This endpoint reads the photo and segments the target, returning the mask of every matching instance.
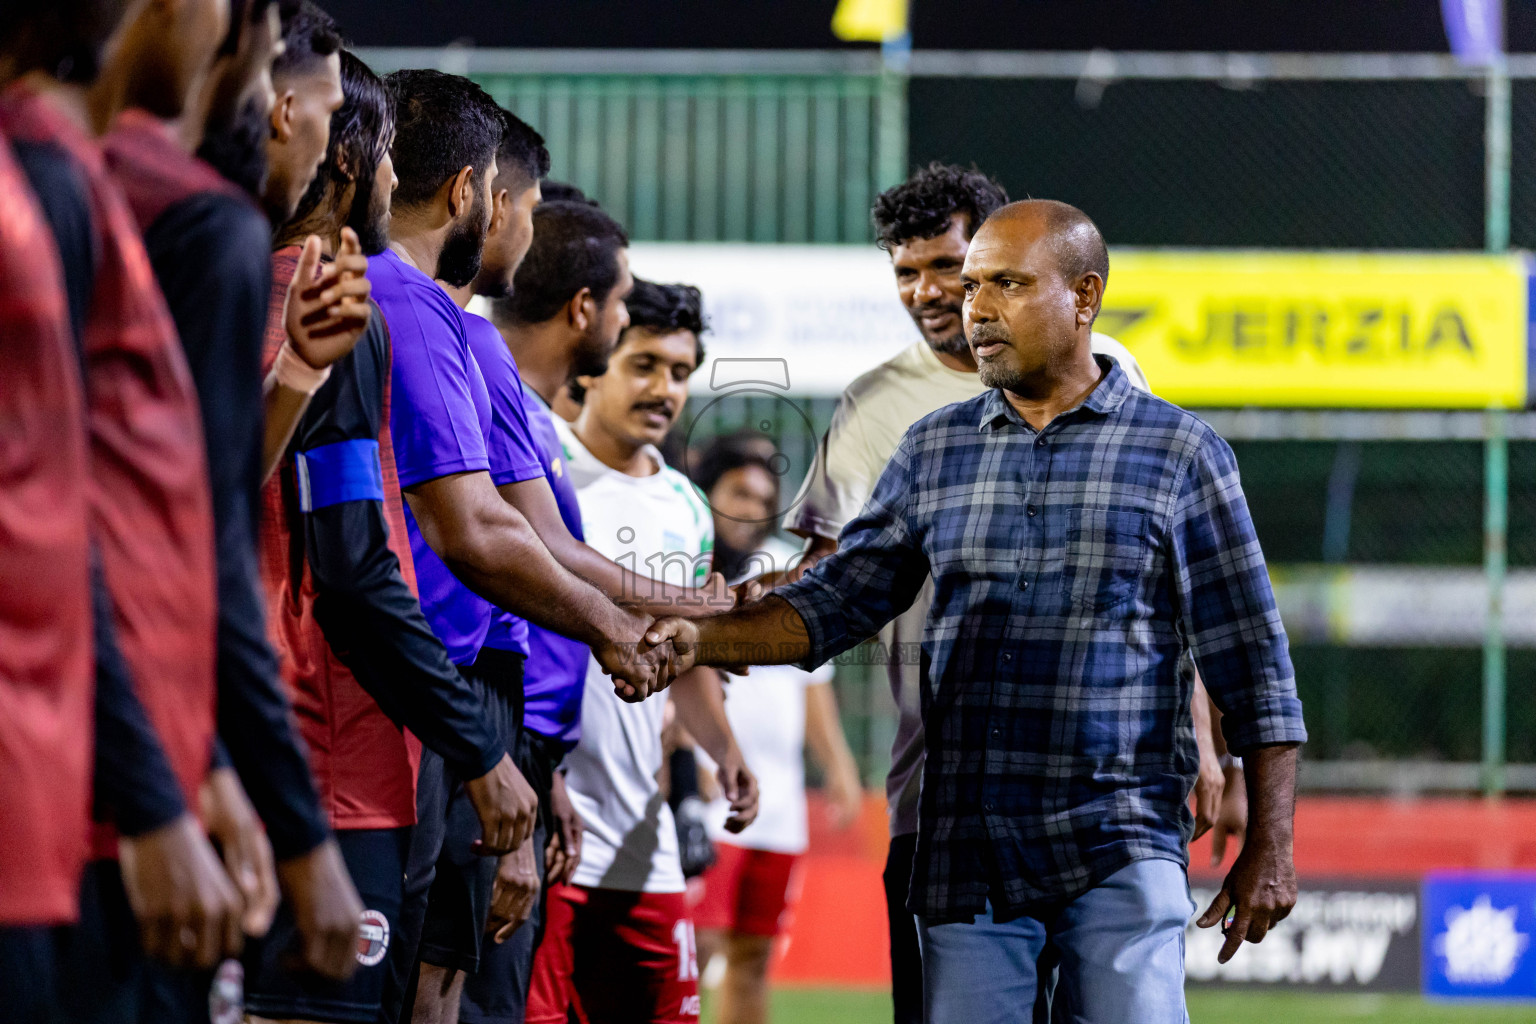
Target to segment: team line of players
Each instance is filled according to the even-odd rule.
[[[799,751],[808,734],[846,821],[860,796],[825,674],[763,668],[728,684],[711,668],[676,673],[670,649],[640,643],[654,616],[727,609],[739,598],[719,571],[793,573],[794,551],[770,539],[779,483],[766,438],[730,437],[696,458],[698,487],[660,454],[705,354],[699,291],[632,277],[623,227],[577,191],[550,183],[543,139],[467,79],[428,70],[374,75],[315,4],[261,0],[66,0],[1,16],[0,283],[6,460],[0,463],[0,616],[8,641],[0,645],[0,1000],[35,1020],[561,1021],[675,1021],[697,1016],[697,950],[729,949],[737,1020],[761,1019],[762,979],[806,836]],[[882,197],[875,216],[923,340],[849,388],[790,526],[825,554],[915,414],[982,390],[966,358],[952,286],[970,234],[1007,197],[982,175],[935,166]],[[720,787],[709,821],[720,859],[705,875],[695,938],[677,833],[660,779],[667,748],[698,746]],[[912,986],[903,860],[923,749],[910,666],[891,666],[903,717],[890,788],[894,844],[887,879],[897,977]],[[1129,352],[1095,337],[1143,385]],[[896,631],[918,636],[922,601]],[[489,301],[489,321],[465,309],[477,295]]]
[[[546,202],[543,140],[466,79],[422,70],[380,78],[344,49],[334,22],[309,2],[77,2],[0,18],[5,85],[0,104],[7,457],[0,517],[4,574],[4,784],[0,786],[0,1002],[29,1020],[182,1020],[260,1018],[355,1021],[455,1018],[466,974],[485,981],[464,997],[465,1019],[522,1020],[539,928],[525,924],[545,874],[559,883],[532,1019],[673,1019],[697,1014],[696,970],[675,829],[659,790],[663,720],[670,712],[715,763],[721,791],[715,831],[741,831],[757,816],[758,789],[725,715],[720,675],[703,668],[673,678],[667,649],[638,651],[642,630],[659,614],[728,607],[733,595],[709,570],[713,517],[694,485],[662,461],[656,447],[680,414],[704,329],[697,290],[633,280],[622,227],[578,194]],[[793,809],[763,842],[788,856],[805,843]],[[650,580],[647,557],[686,552],[687,579]],[[462,309],[476,293],[495,299],[498,327]],[[569,424],[550,409],[580,393],[582,413]],[[845,781],[853,763],[840,737],[829,748]],[[766,464],[723,454],[722,476]]]

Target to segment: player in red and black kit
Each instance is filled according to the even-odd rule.
[[[378,1018],[393,944],[398,940],[404,859],[416,813],[415,782],[419,739],[463,773],[479,818],[487,852],[508,850],[518,829],[530,829],[534,801],[513,770],[501,737],[482,716],[480,698],[466,685],[421,613],[389,433],[390,337],[376,309],[362,338],[333,368],[302,418],[279,476],[268,485],[262,565],[283,662],[328,814],[367,909],[357,974],[345,988],[319,989],[287,970],[280,955],[285,923],[281,915],[265,948],[248,958],[247,1006],[267,1018],[371,1022]],[[344,104],[332,117],[326,157],[291,221],[278,234],[267,354],[282,345],[282,285],[302,263],[300,241],[318,237],[327,256],[353,249],[374,256],[386,246],[393,175],[389,154],[394,112],[384,84],[358,58],[344,51],[338,57]]]
[[[0,344],[0,418],[6,425],[0,444],[0,578],[7,582],[0,590],[0,1004],[20,1020],[42,1019],[54,1001],[55,927],[77,920],[80,877],[87,843],[92,703],[91,581],[88,555],[87,456],[81,367],[72,337],[62,271],[48,226],[5,139],[0,138]]]
[[[147,251],[191,368],[202,416],[213,503],[218,587],[218,719],[221,744],[205,787],[206,824],[219,843],[231,878],[244,890],[246,931],[264,935],[277,903],[273,856],[284,895],[301,913],[302,953],[310,969],[339,981],[352,972],[360,908],[320,807],[305,755],[297,743],[274,655],[266,640],[256,557],[256,529],[264,468],[261,356],[270,286],[269,225],[256,200],[190,152],[202,140],[208,116],[229,117],[235,111],[209,107],[216,96],[231,106],[261,89],[272,59],[271,4],[237,3],[231,25],[222,33],[214,0],[146,6],[123,26],[95,90],[121,96],[125,109],[103,141],[104,153],[143,233]],[[364,298],[360,317],[344,298],[329,310],[314,310],[297,294],[289,303],[326,316],[320,326],[339,325],[341,340],[355,340],[367,318]],[[242,782],[267,830],[263,834],[241,789]]]
[[[89,106],[87,92],[104,45],[124,6],[103,0],[63,0],[47,5],[11,6],[0,21],[0,48],[19,77],[0,94],[0,122],[43,206],[60,256],[72,320],[84,357],[88,445],[90,531],[106,588],[98,593],[95,812],[117,829],[98,828],[81,892],[81,925],[60,939],[60,1003],[68,1020],[179,1020],[198,997],[192,973],[160,968],[208,967],[240,946],[238,898],[189,807],[197,801],[213,745],[213,549],[211,513],[198,413],[187,368],[133,220],[92,139],[113,109]]]

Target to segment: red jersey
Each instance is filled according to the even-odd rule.
[[[313,614],[317,590],[308,564],[296,550],[295,519],[299,510],[289,505],[294,486],[294,462],[290,457],[265,485],[261,533],[261,567],[268,599],[269,625],[321,797],[334,829],[376,829],[409,826],[415,823],[415,785],[421,745],[393,722],[333,652]],[[378,437],[389,548],[399,560],[401,573],[414,596],[416,585],[389,429],[389,375],[387,365],[382,375],[382,418]],[[273,254],[273,277],[264,366],[269,369],[287,336],[283,317],[288,287],[296,270],[300,249],[290,246]]]
[[[52,235],[6,143],[0,139],[0,382],[0,591],[0,926],[54,925],[77,918],[80,875],[87,853],[92,739],[93,664],[87,494],[88,478],[84,401],[60,267]]]
[[[132,214],[108,172],[98,147],[66,113],[24,82],[0,94],[0,125],[14,138],[53,144],[75,161],[87,190],[98,260],[84,336],[90,476],[90,523],[113,604],[116,635],[135,687],[178,778],[190,809],[198,806],[197,792],[209,762],[214,731],[216,596],[211,502],[196,394],[179,340],[155,280]],[[110,856],[115,845],[107,831],[97,836],[96,853]]]
[[[112,132],[101,141],[108,168],[119,171],[113,176],[137,222],[144,231],[170,206],[201,193],[214,192],[226,194],[249,204],[246,194],[207,163],[183,151],[166,125],[145,111],[135,108],[123,112],[114,124]]]

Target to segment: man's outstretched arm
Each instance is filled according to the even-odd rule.
[[[914,455],[908,435],[897,448],[862,512],[844,530],[838,550],[796,581],[776,589],[762,599],[727,613],[699,618],[692,627],[670,617],[658,620],[646,633],[647,648],[673,640],[680,671],[695,663],[723,667],[793,663],[809,670],[872,636],[912,604],[931,570],[907,511],[912,497],[910,468]]]
[[[695,619],[668,617],[657,620],[645,633],[645,644],[653,648],[671,641],[680,671],[695,665],[723,667],[796,663],[807,661],[812,657],[813,649],[804,620],[794,606],[775,592],[761,600],[724,614]]]
[[[617,604],[650,615],[682,614],[695,615],[727,610],[734,604],[723,577],[714,573],[704,588],[681,587],[644,575],[611,560],[571,534],[562,517],[547,478],[540,477],[501,485],[497,489],[504,499],[521,513],[558,563],[571,573],[595,586]]]
[[[646,617],[621,609],[596,588],[567,571],[554,558],[521,513],[500,496],[486,471],[449,474],[405,489],[406,500],[426,542],[464,585],[495,605],[543,627],[588,643],[603,670],[614,677],[616,690],[623,699],[637,701],[668,685],[677,672],[666,665],[671,651],[639,650]]]

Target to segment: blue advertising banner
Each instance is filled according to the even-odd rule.
[[[1536,873],[1433,873],[1425,879],[1423,893],[1422,961],[1424,993],[1439,997],[1487,999],[1536,999],[1536,950],[1532,950],[1532,938],[1536,933]]]

